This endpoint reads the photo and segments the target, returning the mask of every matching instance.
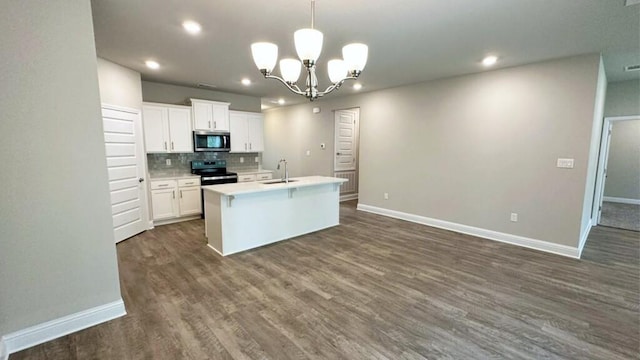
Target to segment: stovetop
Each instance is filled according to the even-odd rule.
[[[205,177],[220,176],[234,176],[238,174],[231,172],[227,172],[226,167],[226,160],[192,160],[191,163],[191,173]]]

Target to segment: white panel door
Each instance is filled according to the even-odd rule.
[[[135,235],[147,229],[148,219],[148,212],[146,196],[146,192],[142,184],[144,171],[144,153],[142,143],[142,128],[139,110],[119,108],[103,104],[102,111],[108,173],[114,232],[114,241],[118,242]]]
[[[357,112],[350,110],[337,110],[335,114],[335,171],[355,170],[356,168],[357,149],[356,144],[356,126]]]
[[[168,108],[169,120],[170,146],[170,152],[177,152],[188,153],[193,152],[191,118],[191,109],[187,108],[183,109],[177,108]]]

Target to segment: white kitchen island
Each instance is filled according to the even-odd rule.
[[[224,256],[338,225],[339,225],[339,187],[347,179],[317,176],[291,178],[289,183],[268,184],[274,181],[240,183],[203,186],[205,207],[205,231],[209,246]]]

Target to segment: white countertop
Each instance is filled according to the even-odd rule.
[[[176,173],[168,172],[166,173],[154,173],[149,175],[151,181],[162,180],[175,180],[189,178],[200,178],[200,176],[189,173]]]
[[[227,196],[234,195],[247,194],[261,192],[288,189],[293,189],[303,187],[314,186],[328,184],[340,184],[347,181],[347,179],[331,177],[317,176],[310,176],[306,177],[300,177],[290,178],[290,183],[265,184],[267,183],[280,180],[278,179],[274,179],[263,181],[254,182],[234,183],[206,186],[202,186],[203,190],[209,191]]]

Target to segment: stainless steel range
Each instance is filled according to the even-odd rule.
[[[215,185],[229,183],[238,183],[238,178],[237,173],[231,172],[227,172],[226,165],[226,160],[193,160],[191,163],[191,173],[197,175],[201,175],[201,186]],[[201,190],[202,204],[202,218],[204,218],[204,201],[203,190]]]

